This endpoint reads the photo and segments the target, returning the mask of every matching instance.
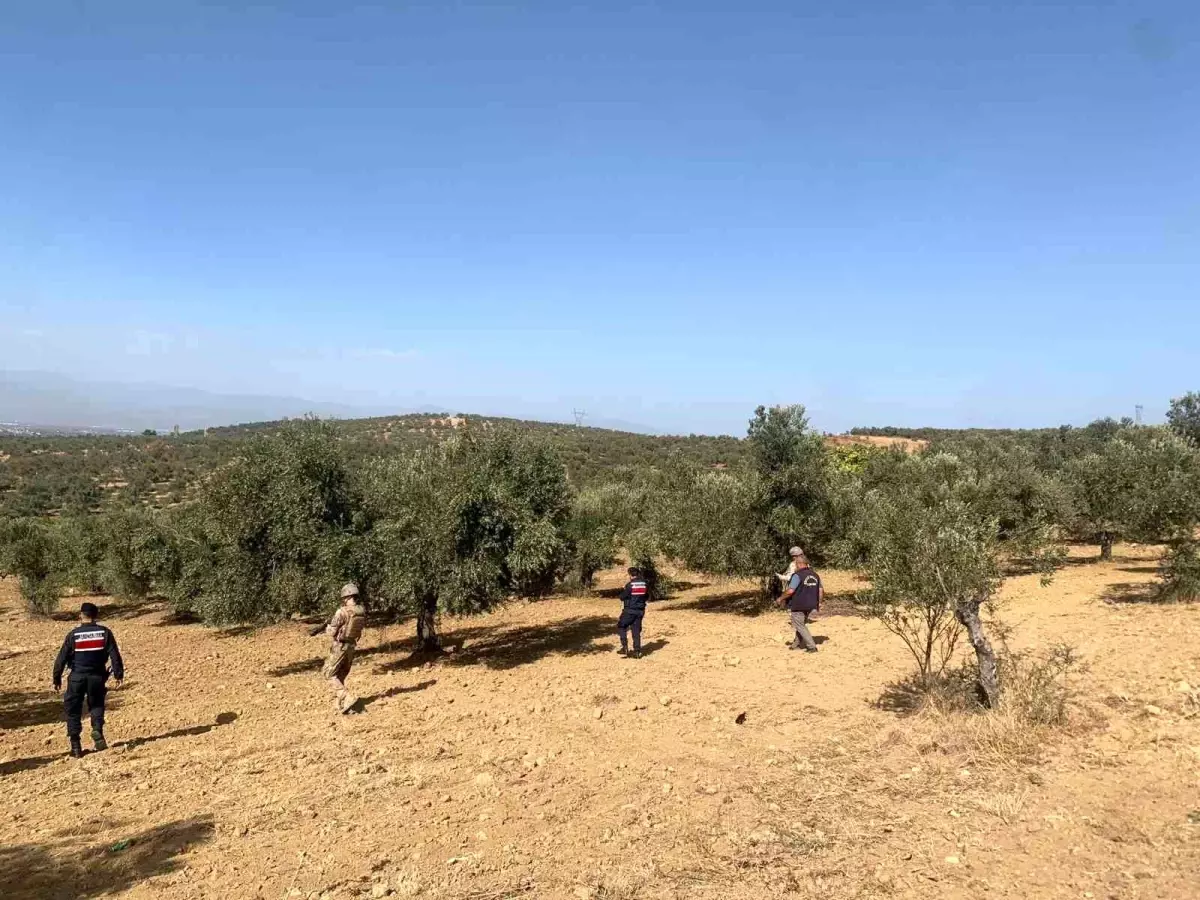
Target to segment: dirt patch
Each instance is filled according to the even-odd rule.
[[[108,751],[71,762],[47,690],[52,659],[67,625],[24,618],[11,581],[0,585],[0,646],[23,649],[0,660],[2,684],[0,894],[6,898],[317,898],[377,896],[468,898],[1035,897],[1192,898],[1200,881],[1200,825],[1194,824],[1200,780],[1200,607],[1108,604],[1105,591],[1153,577],[1128,570],[1152,564],[1154,550],[1121,547],[1117,563],[1070,566],[1046,589],[1033,576],[1011,579],[1004,592],[1016,647],[1070,641],[1090,666],[1079,678],[1079,721],[1029,756],[992,758],[983,729],[959,719],[891,712],[877,701],[910,670],[902,647],[874,621],[856,617],[850,602],[812,627],[824,639],[818,655],[790,652],[784,615],[752,606],[748,584],[701,584],[649,609],[644,638],[655,651],[637,662],[615,656],[617,602],[605,596],[516,604],[486,617],[445,622],[451,652],[433,659],[414,655],[409,625],[369,629],[351,681],[361,712],[336,716],[318,672],[324,646],[296,623],[248,633],[218,632],[150,610],[111,622],[122,644],[130,680],[113,698]],[[824,572],[829,593],[849,598],[860,584],[851,573]],[[621,575],[611,571],[598,586],[614,588]]]

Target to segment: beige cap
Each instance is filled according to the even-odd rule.
[[[340,589],[340,598],[345,599],[349,597],[355,597],[359,596],[359,587],[354,583],[347,583]]]
[[[789,555],[793,557],[803,556],[804,554],[803,550],[798,546],[793,546],[789,551]]]

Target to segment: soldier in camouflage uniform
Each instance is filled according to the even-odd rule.
[[[340,595],[343,604],[336,612],[324,630],[331,638],[332,643],[323,671],[335,695],[335,705],[339,712],[348,712],[359,699],[348,692],[345,682],[352,667],[357,642],[365,626],[365,610],[359,601],[359,590],[356,584],[348,583],[341,588]]]

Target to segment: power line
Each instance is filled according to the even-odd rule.
[[[586,418],[587,414],[586,410],[574,409],[572,410],[576,427],[580,427],[584,418]]]
[[[1135,424],[1141,425],[1143,420],[1143,416],[1144,406],[1141,404],[1136,404],[1135,407]]]

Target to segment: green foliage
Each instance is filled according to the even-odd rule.
[[[573,499],[570,516],[565,528],[565,538],[570,556],[570,571],[581,588],[591,589],[595,573],[613,563],[619,548],[616,541],[619,522],[615,512],[619,506],[624,485],[611,484],[583,489]]]
[[[1195,540],[1180,540],[1173,545],[1160,564],[1160,578],[1162,583],[1158,593],[1159,599],[1174,602],[1186,602],[1200,600],[1200,544]]]
[[[380,461],[371,467],[366,477],[365,508],[372,525],[368,541],[370,562],[368,580],[382,605],[396,612],[417,614],[419,637],[425,646],[437,646],[436,615],[441,612],[460,614],[483,612],[517,591],[531,596],[548,591],[568,562],[568,544],[562,535],[570,512],[570,496],[561,465],[546,445],[509,431],[477,433],[469,429],[439,446],[420,451],[410,458]]]
[[[62,547],[55,527],[38,519],[24,518],[0,520],[0,575],[14,575],[18,577],[20,593],[30,611],[42,615],[48,615],[56,610],[62,587]]]
[[[153,512],[137,508],[108,512],[97,522],[104,551],[99,564],[99,581],[106,591],[120,598],[137,601],[150,597],[157,580],[168,574],[173,563],[172,550]]]
[[[988,602],[1001,580],[997,523],[979,515],[953,484],[917,484],[870,497],[869,552],[866,571],[873,588],[864,596],[871,611],[891,631],[900,637],[913,655],[923,680],[940,676],[952,658],[959,634],[958,610],[961,606]],[[910,469],[938,464],[931,462],[912,465]]]
[[[1200,447],[1200,392],[1190,392],[1180,397],[1171,400],[1167,418],[1170,427],[1178,434],[1192,443],[1195,447]]]
[[[1071,493],[1072,511],[1068,521],[1073,534],[1101,545],[1102,558],[1110,558],[1113,541],[1120,539],[1163,540],[1192,527],[1200,516],[1200,455],[1182,439],[1168,432],[1148,429],[1126,429],[1095,452],[1070,460],[1064,471],[1064,478]]]
[[[775,541],[763,516],[765,505],[763,487],[757,475],[751,472],[709,471],[692,469],[680,473],[669,494],[662,526],[666,553],[692,570],[721,576],[760,575],[770,572],[783,556],[773,553]]]
[[[189,600],[192,609],[207,620],[218,622],[266,621],[319,609],[341,583],[363,573],[356,542],[363,523],[354,516],[359,504],[334,425],[304,420],[286,424],[277,433],[261,436],[249,443],[242,455],[215,473],[201,493],[202,525],[194,521],[174,540],[176,572],[171,591]],[[164,545],[163,563],[170,555],[170,541]],[[185,578],[186,588],[175,580]]]
[[[872,612],[902,640],[916,659],[921,677],[927,681],[940,675],[952,657],[961,624],[975,649],[980,689],[990,707],[998,703],[1000,687],[997,659],[981,621],[981,609],[989,607],[1002,578],[1002,560],[1017,554],[1048,574],[1059,558],[1050,540],[1050,524],[1033,520],[1022,531],[1002,534],[987,478],[950,453],[935,453],[895,462],[894,473],[903,476],[867,493],[866,533],[869,553],[865,570],[873,586],[865,598]]]
[[[832,465],[822,436],[810,427],[804,407],[795,405],[769,408],[759,407],[749,425],[747,440],[751,467],[761,485],[761,512],[769,537],[769,544],[759,549],[773,559],[785,560],[788,547],[799,543],[816,563],[826,557],[837,530],[831,517],[830,488]]]
[[[67,584],[86,594],[97,594],[104,591],[103,568],[107,547],[106,537],[99,516],[84,514],[78,514],[63,519],[60,526],[63,556],[64,579]]]

